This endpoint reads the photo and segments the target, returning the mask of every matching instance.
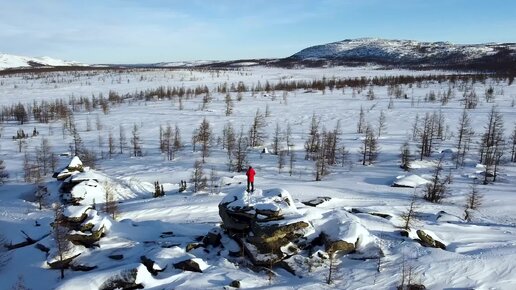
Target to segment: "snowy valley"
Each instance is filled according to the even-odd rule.
[[[14,73],[0,76],[0,172],[1,176],[0,195],[0,289],[394,289],[408,284],[429,289],[514,289],[516,285],[516,210],[515,206],[516,162],[516,86],[513,75],[431,70],[386,69],[376,65],[352,67],[287,68],[258,66],[228,68],[138,68]],[[257,172],[255,192],[246,192],[245,170],[251,164]]]

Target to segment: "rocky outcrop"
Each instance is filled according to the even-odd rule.
[[[289,256],[295,254],[299,251],[298,242],[311,227],[310,223],[301,220],[290,194],[284,190],[277,189],[258,191],[251,195],[246,192],[226,196],[219,205],[219,213],[223,222],[222,226],[238,243],[243,248],[245,253],[256,266],[269,266],[277,263]]]
[[[297,209],[289,193],[281,189],[273,189],[265,191],[258,191],[252,194],[245,192],[227,195],[219,205],[219,211],[222,221],[221,227],[227,232],[222,238],[222,242],[225,247],[228,243],[229,236],[239,246],[228,248],[230,256],[247,256],[254,266],[269,268],[276,265],[294,273],[294,266],[290,257],[300,257],[308,252],[323,252],[327,255],[336,253],[343,254],[354,253],[366,257],[380,250],[375,243],[368,230],[363,227],[356,216],[343,210],[335,210],[328,214],[328,218],[317,218],[317,213],[311,221],[305,218],[311,214],[302,215]],[[310,204],[315,205],[329,199],[323,197]]]
[[[68,206],[65,210],[63,216],[64,224],[70,231],[65,237],[75,245],[83,245],[87,247],[90,247],[97,243],[100,239],[111,226],[111,221],[107,217],[99,215],[97,211],[88,206]]]

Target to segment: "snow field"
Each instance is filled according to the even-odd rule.
[[[432,204],[418,199],[416,229],[423,229],[445,243],[447,250],[427,248],[397,233],[403,222],[400,217],[409,205],[414,189],[389,187],[397,176],[406,174],[399,167],[399,151],[404,141],[409,139],[412,153],[417,149],[411,138],[414,118],[440,109],[445,115],[450,134],[454,134],[462,110],[460,86],[453,87],[455,97],[446,105],[424,102],[425,93],[448,90],[448,83],[429,83],[404,89],[410,99],[395,99],[393,109],[388,109],[389,98],[386,87],[373,87],[377,99],[370,101],[365,99],[366,89],[353,95],[352,89],[305,92],[300,90],[288,93],[286,105],[279,91],[275,99],[270,95],[245,93],[240,103],[232,93],[235,105],[233,115],[225,116],[224,94],[212,93],[213,100],[205,111],[199,110],[202,96],[184,101],[184,110],[179,110],[177,103],[169,100],[141,101],[113,106],[106,116],[100,111],[74,113],[74,117],[86,147],[95,151],[105,151],[109,130],[118,139],[119,125],[123,126],[129,140],[134,123],[139,128],[144,157],[131,157],[129,149],[108,159],[99,159],[95,170],[115,185],[120,213],[98,249],[88,249],[78,258],[80,262],[99,266],[89,273],[67,271],[65,280],[59,280],[57,271],[46,269],[44,253],[31,246],[11,251],[11,259],[0,271],[0,280],[11,286],[21,274],[27,286],[34,289],[95,289],[115,272],[138,266],[141,254],[153,258],[161,268],[169,267],[157,276],[151,276],[143,266],[138,277],[147,289],[219,289],[234,280],[240,280],[243,288],[270,289],[393,289],[399,282],[403,261],[415,269],[418,280],[430,289],[457,288],[492,289],[513,289],[516,285],[516,228],[514,185],[516,181],[514,164],[508,163],[501,168],[499,183],[477,186],[484,195],[484,202],[469,224],[462,220],[464,199],[476,173],[477,150],[473,148],[468,155],[465,167],[452,171],[451,196],[441,204]],[[228,259],[224,251],[219,257],[214,250],[206,254],[200,248],[188,253],[183,248],[221,223],[217,205],[224,197],[243,192],[246,177],[237,172],[228,172],[226,153],[216,141],[205,165],[205,172],[215,171],[219,187],[212,193],[178,193],[180,180],[190,180],[194,161],[200,157],[200,152],[192,152],[191,139],[193,130],[206,118],[216,136],[220,136],[225,123],[231,122],[238,133],[241,127],[246,133],[258,108],[264,114],[268,104],[271,114],[267,119],[267,140],[265,146],[270,147],[276,123],[284,130],[291,124],[295,158],[293,175],[289,175],[288,164],[278,173],[276,155],[260,153],[262,148],[250,148],[248,159],[257,172],[256,187],[262,190],[279,188],[290,193],[300,214],[307,220],[318,221],[334,229],[349,215],[358,221],[357,227],[370,233],[369,239],[385,253],[379,274],[375,259],[357,259],[369,251],[339,257],[335,285],[325,285],[326,264],[298,277],[276,268],[276,277],[268,281],[264,272],[252,272],[238,259]],[[193,87],[206,84],[211,90],[219,84],[242,81],[248,85],[288,79],[319,79],[323,77],[373,76],[441,73],[448,72],[420,72],[337,67],[324,69],[295,69],[255,68],[217,73],[182,70],[141,71],[78,76],[56,75],[57,83],[48,83],[43,79],[28,79],[20,75],[0,78],[0,104],[27,103],[38,100],[107,94],[111,90],[123,93],[162,85]],[[11,138],[20,127],[29,132],[35,127],[41,134],[26,141],[26,150],[30,151],[40,144],[42,136],[48,138],[56,153],[68,152],[71,139],[68,133],[62,134],[62,123],[38,124],[31,122],[22,126],[12,123],[2,123],[1,156],[10,174],[8,182],[0,187],[0,233],[14,243],[23,241],[22,229],[31,237],[38,238],[49,232],[53,212],[48,207],[40,212],[30,196],[35,187],[23,182],[22,164],[23,154]],[[332,131],[339,119],[342,127],[341,143],[350,151],[351,165],[336,165],[321,182],[314,182],[313,162],[304,159],[304,143],[313,113],[321,118],[320,126]],[[492,104],[483,102],[483,93],[489,85],[496,89],[495,103],[504,116],[505,136],[509,136],[516,118],[516,110],[510,105],[516,93],[516,86],[488,79],[485,84],[476,83],[474,87],[481,100],[479,106],[470,112],[477,139],[482,132]],[[362,166],[357,159],[363,136],[355,132],[360,106],[364,109],[367,121],[375,127],[381,110],[386,114],[387,130],[378,140],[381,148],[378,161],[370,166]],[[159,125],[178,125],[185,148],[171,162],[158,149]],[[440,151],[454,148],[456,140],[452,137],[439,143],[431,159],[413,164],[412,173],[427,178]],[[203,260],[204,273],[183,272],[171,267],[171,263],[187,255]],[[319,196],[331,196],[331,200],[314,209],[300,203]],[[166,194],[164,198],[152,199],[154,180],[163,184]],[[58,184],[48,178],[48,186],[55,202]],[[114,253],[124,253],[124,261],[113,261],[106,257]],[[448,155],[445,159],[445,173],[455,165]],[[99,132],[95,128],[97,114],[103,126]],[[59,161],[64,166],[71,160],[63,155]],[[374,216],[371,211],[388,215],[390,219]],[[160,238],[161,233],[174,232],[172,237]],[[85,130],[88,118],[93,130]],[[98,137],[105,139],[99,149]],[[363,212],[351,215],[352,208]]]

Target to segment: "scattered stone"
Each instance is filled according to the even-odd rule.
[[[203,238],[202,242],[207,246],[210,245],[214,247],[217,247],[221,245],[221,239],[222,237],[220,233],[219,229],[213,229]]]
[[[324,196],[322,197],[318,197],[314,199],[308,201],[302,202],[304,204],[308,206],[316,207],[317,206],[327,201],[331,200],[331,197]]]
[[[446,246],[441,242],[433,238],[422,230],[417,230],[416,232],[418,236],[421,240],[421,244],[426,247],[429,247],[440,248],[444,250],[446,250]]]
[[[198,243],[191,243],[187,244],[186,248],[186,252],[189,252],[202,246],[202,244]]]
[[[241,282],[238,280],[234,280],[228,285],[231,287],[236,288],[240,288],[241,286]]]
[[[179,269],[185,271],[197,272],[202,273],[202,271],[198,263],[191,259],[187,260],[186,260],[176,263],[173,264],[174,268]]]
[[[99,290],[132,289],[144,289],[144,285],[136,283],[136,279],[138,272],[138,268],[129,269],[121,272],[110,278],[102,284],[99,288]]]
[[[405,237],[409,237],[409,232],[406,230],[401,230],[400,233],[401,236]]]
[[[140,258],[140,262],[146,267],[149,272],[150,273],[154,276],[155,276],[159,273],[164,271],[167,268],[162,269],[158,267],[158,269],[157,269],[154,267],[155,263],[154,261],[150,259],[145,256],[141,256]]]
[[[373,212],[368,213],[371,215],[372,215],[387,219],[391,219],[392,217],[392,216],[388,214]]]
[[[109,255],[108,258],[115,260],[121,260],[125,257],[124,256],[123,254],[112,254],[114,255]]]
[[[54,261],[50,262],[47,261],[47,265],[52,269],[64,269],[68,268],[71,262],[76,258],[82,254],[80,253],[79,253],[72,256],[65,258],[62,260],[55,259]]]

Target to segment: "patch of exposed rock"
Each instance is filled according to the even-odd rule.
[[[325,197],[318,197],[314,199],[302,202],[304,204],[308,206],[317,207],[317,206],[326,202],[332,199],[330,198],[332,197],[323,196]]]
[[[430,235],[422,230],[417,230],[416,232],[421,242],[420,242],[423,246],[428,247],[440,248],[441,249],[446,250],[446,247],[444,243],[434,238]]]

